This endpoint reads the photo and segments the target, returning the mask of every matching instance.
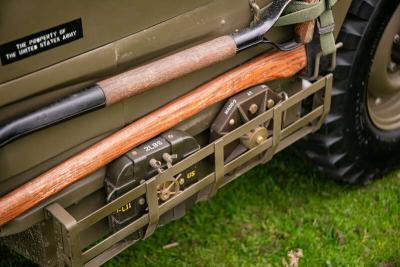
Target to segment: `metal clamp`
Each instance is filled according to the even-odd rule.
[[[248,28],[242,30],[231,35],[235,43],[237,48],[237,53],[247,48],[263,43],[268,43],[273,45],[281,50],[285,50],[286,46],[274,43],[264,38],[264,35],[269,31],[279,18],[282,13],[287,6],[292,0],[273,0],[269,6],[260,14],[261,18],[258,22],[254,23]],[[255,7],[257,13],[257,6],[259,10],[259,7],[251,0],[250,5]],[[295,48],[295,46],[291,45],[290,48],[291,49]]]
[[[144,239],[148,238],[151,234],[153,234],[155,230],[157,227],[160,216],[158,200],[157,193],[157,186],[158,184],[155,178],[154,178],[146,182],[146,196],[148,207],[148,211],[149,221],[144,237]],[[160,173],[161,178],[163,174],[164,173]]]
[[[317,54],[315,57],[314,68],[314,72],[312,76],[310,77],[308,77],[301,75],[301,78],[306,79],[304,80],[314,81],[318,79],[320,72],[320,67],[321,59],[323,55],[323,52],[321,51],[317,53]],[[343,46],[343,43],[340,42],[335,45],[336,49],[335,50],[331,55],[330,63],[331,63],[329,68],[327,70],[330,72],[334,71],[336,68],[337,63],[336,59],[337,55],[337,50]]]

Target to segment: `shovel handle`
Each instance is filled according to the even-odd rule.
[[[122,73],[96,83],[104,92],[107,106],[123,100],[175,79],[232,57],[236,54],[237,48],[232,36],[226,35],[198,45],[134,69]]]

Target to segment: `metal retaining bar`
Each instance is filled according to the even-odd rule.
[[[151,235],[157,227],[160,216],[197,193],[211,186],[208,196],[212,197],[220,187],[225,185],[256,165],[267,162],[277,153],[306,135],[318,129],[322,124],[330,108],[332,84],[332,74],[322,78],[303,90],[290,97],[273,108],[241,126],[207,146],[163,172],[141,184],[120,197],[107,204],[78,221],[62,207],[57,203],[52,204],[46,208],[46,216],[52,219],[55,230],[61,236],[56,240],[61,240],[62,252],[67,266],[97,266],[105,262],[137,241],[125,238],[140,229],[147,226],[145,238]],[[148,207],[148,213],[84,251],[80,246],[80,233],[114,212],[119,208],[127,203],[144,195],[146,196]],[[214,154],[214,171],[164,203],[158,204],[156,188],[170,177],[174,176],[196,163],[202,160]],[[228,163],[224,165],[224,147],[258,126],[270,120],[273,121],[272,135],[261,143]],[[290,108],[317,92],[324,92],[324,100],[322,104],[286,127],[282,127],[283,114]]]

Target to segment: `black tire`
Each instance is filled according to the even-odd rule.
[[[306,137],[300,145],[307,158],[314,162],[319,170],[338,181],[354,184],[359,183],[364,183],[374,178],[381,176],[400,162],[400,130],[390,131],[383,131],[375,127],[369,118],[367,106],[367,97],[368,79],[373,57],[380,39],[389,20],[400,1],[396,0],[353,0],[338,38],[338,42],[343,42],[344,46],[338,51],[337,60],[337,68],[334,73],[334,84],[331,111],[321,129],[316,133]]]

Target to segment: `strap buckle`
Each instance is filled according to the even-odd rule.
[[[317,21],[318,31],[320,35],[329,34],[327,33],[332,33],[334,31],[335,27],[335,23],[330,24],[325,26],[321,26],[319,19]]]

